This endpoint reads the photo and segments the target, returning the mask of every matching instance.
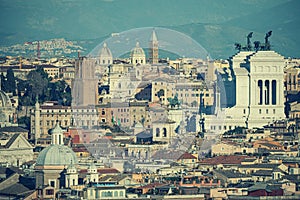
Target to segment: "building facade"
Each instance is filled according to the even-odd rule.
[[[235,98],[235,106],[226,108],[216,107],[220,111],[214,115],[206,115],[206,129],[224,131],[234,128],[238,126],[251,128],[256,127],[261,127],[276,120],[284,119],[284,65],[285,67],[284,57],[274,51],[260,51],[254,52],[248,51],[246,52],[240,52],[232,58],[231,62],[232,62],[231,68],[233,72],[233,77],[235,81],[232,81],[232,88],[226,88],[226,92],[221,93],[221,99],[226,99],[226,94],[228,99]],[[216,105],[221,105],[216,98]]]

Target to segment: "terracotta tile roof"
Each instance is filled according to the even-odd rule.
[[[116,173],[120,173],[117,169],[113,168],[104,168],[96,170],[99,172],[97,173],[103,174]]]
[[[87,147],[72,147],[72,150],[75,152],[90,152],[85,148]]]
[[[200,160],[200,164],[214,165],[223,164],[241,164],[241,162],[247,158],[251,158],[249,156],[239,155],[228,155],[226,156],[217,156],[212,158],[208,158],[201,161]]]
[[[185,152],[185,153],[181,155],[178,159],[178,160],[189,159],[198,159],[196,157],[189,153]]]

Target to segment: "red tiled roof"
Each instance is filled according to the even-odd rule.
[[[103,174],[116,173],[120,173],[117,169],[113,168],[103,168],[96,170],[99,172],[97,173]]]
[[[185,152],[185,153],[181,155],[178,159],[178,160],[187,159],[198,159],[196,157],[189,153]]]
[[[167,185],[166,183],[161,183],[155,182],[157,183],[146,184],[148,185],[141,186],[135,189],[150,189],[154,188],[158,186]]]
[[[205,160],[200,161],[200,164],[217,165],[218,164],[241,164],[242,161],[246,158],[250,158],[252,157],[241,155],[229,155],[227,156],[219,156],[211,158],[203,159]]]
[[[84,147],[72,147],[72,150],[75,152],[90,152]]]

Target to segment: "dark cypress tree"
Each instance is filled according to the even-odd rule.
[[[13,68],[9,68],[7,71],[6,79],[5,84],[6,92],[9,92],[14,94],[12,95],[16,95],[16,81],[13,70],[11,69]]]

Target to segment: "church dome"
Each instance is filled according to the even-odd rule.
[[[36,166],[68,166],[74,164],[78,164],[78,161],[76,155],[71,148],[61,145],[51,145],[44,149],[40,152],[36,162]]]
[[[3,107],[12,107],[11,101],[9,97],[4,91],[0,90],[0,108]]]
[[[137,42],[136,45],[136,47],[131,50],[131,57],[134,57],[145,56],[144,50],[139,46],[139,42]]]
[[[113,57],[111,52],[109,48],[108,49],[106,42],[105,44],[104,42],[103,47],[100,51],[100,55],[99,53],[100,57]]]

